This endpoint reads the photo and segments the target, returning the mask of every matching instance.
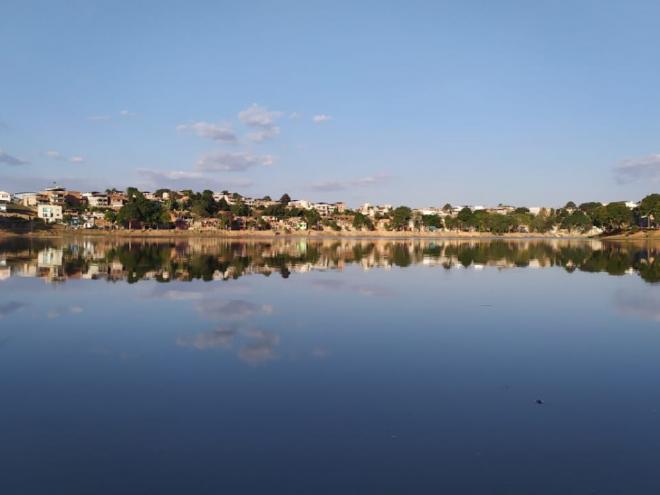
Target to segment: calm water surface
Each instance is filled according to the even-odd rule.
[[[208,494],[277,493],[660,494],[660,246],[576,241],[465,242],[331,241],[279,240],[268,243],[209,240],[141,242],[11,239],[0,244],[0,494]]]

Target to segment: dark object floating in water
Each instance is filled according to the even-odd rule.
[[[544,401],[540,399],[537,399],[535,402],[537,403],[535,404],[542,405],[544,404]]]

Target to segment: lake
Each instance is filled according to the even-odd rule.
[[[244,242],[213,239],[123,241],[100,237],[73,239],[0,238],[0,494],[161,494],[324,493],[572,494],[659,493],[660,483],[660,245],[588,241],[429,241],[280,239]]]

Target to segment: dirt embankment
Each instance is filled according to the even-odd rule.
[[[189,238],[193,237],[216,238],[236,238],[265,239],[281,237],[302,238],[372,238],[395,239],[506,239],[553,239],[590,238],[586,235],[577,233],[544,234],[534,233],[516,233],[500,234],[469,232],[414,232],[406,231],[402,232],[392,231],[294,231],[290,232],[256,231],[195,230],[129,230],[125,229],[109,230],[75,230],[67,229],[61,226],[55,226],[46,230],[37,232],[0,230],[0,235],[29,235],[37,237],[53,237],[70,236],[132,238]]]
[[[654,230],[641,230],[632,232],[624,232],[611,235],[602,236],[601,239],[606,240],[615,240],[638,241],[660,241],[660,232],[659,228]]]

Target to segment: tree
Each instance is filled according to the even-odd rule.
[[[579,209],[587,214],[591,216],[598,208],[602,207],[602,203],[598,202],[586,202],[579,205]]]
[[[354,215],[352,224],[355,229],[360,230],[366,228],[369,230],[373,230],[374,228],[372,220],[367,216],[357,211]]]
[[[248,216],[252,213],[250,207],[241,201],[231,206],[231,211],[233,215],[238,216]]]
[[[471,209],[467,207],[463,207],[459,212],[456,218],[457,220],[457,225],[459,228],[466,229],[471,225],[473,213]]]
[[[310,210],[305,210],[304,214],[304,218],[307,224],[308,228],[313,228],[317,227],[319,222],[321,219],[319,212],[314,209],[308,209]]]
[[[585,213],[580,210],[574,210],[571,214],[564,218],[561,224],[561,227],[570,231],[576,230],[583,231],[589,230],[593,225],[592,221]]]
[[[565,205],[564,208],[567,209],[574,209],[576,208],[576,204],[572,201],[568,201]]]
[[[291,198],[290,198],[289,194],[286,193],[282,195],[279,201],[282,204],[286,206],[287,205],[291,202]]]
[[[436,214],[430,215],[422,215],[422,224],[426,227],[430,227],[438,229],[443,227],[442,218]]]
[[[649,226],[655,221],[657,222],[660,218],[660,194],[655,193],[649,195],[642,199],[639,208],[639,212],[643,217],[647,217],[647,221],[646,225]]]
[[[452,210],[452,205],[450,203],[446,203],[442,208],[443,211],[446,212],[451,212]]]
[[[159,226],[164,224],[162,214],[163,210],[162,205],[158,202],[147,200],[141,192],[135,188],[129,187],[127,190],[128,202],[117,212],[117,221],[130,229],[137,223],[140,223],[149,226]]]
[[[630,226],[633,221],[633,215],[631,210],[626,206],[624,202],[614,202],[608,204],[605,208],[606,225],[610,230],[615,229],[619,229]]]
[[[404,230],[407,228],[412,217],[412,211],[409,207],[405,206],[399,206],[393,210],[392,214],[392,218],[390,224],[393,229],[398,230]]]

